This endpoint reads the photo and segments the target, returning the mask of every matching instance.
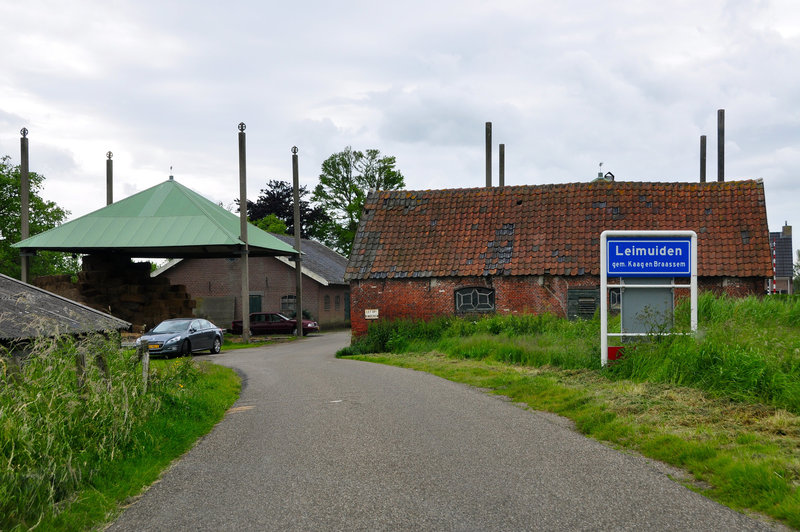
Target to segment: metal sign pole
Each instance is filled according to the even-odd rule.
[[[698,322],[698,261],[697,236],[694,231],[665,231],[645,230],[641,231],[610,230],[601,232],[600,242],[601,334],[601,365],[606,366],[608,362],[608,337],[648,336],[652,333],[632,332],[608,333],[608,288],[639,289],[670,288],[688,288],[690,292],[690,326],[692,333],[697,332]],[[636,282],[636,277],[672,277],[668,283]],[[690,277],[690,284],[676,284],[674,277],[683,278]],[[621,278],[619,284],[609,285],[608,276]],[[608,249],[613,245],[613,253]]]

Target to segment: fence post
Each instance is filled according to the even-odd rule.
[[[139,358],[142,363],[142,375],[144,388],[144,392],[147,391],[149,371],[149,350],[147,345],[141,344],[138,348],[138,352]]]

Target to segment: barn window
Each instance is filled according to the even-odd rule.
[[[599,289],[569,289],[567,294],[568,304],[567,310],[568,318],[572,320],[577,319],[592,319],[596,311],[599,307],[599,301],[600,293]]]
[[[455,310],[457,313],[480,312],[493,312],[495,309],[495,293],[494,289],[482,287],[470,287],[460,289],[455,291]]]
[[[296,295],[286,295],[281,297],[281,313],[287,314],[291,314],[295,312],[296,308]]]
[[[329,311],[331,306],[331,300],[330,295],[325,295],[324,298],[324,309],[325,311]]]

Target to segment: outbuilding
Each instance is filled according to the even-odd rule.
[[[365,333],[370,319],[428,319],[441,315],[484,313],[553,313],[564,317],[592,316],[599,305],[599,239],[603,230],[694,230],[698,236],[698,273],[700,289],[737,296],[763,294],[764,280],[772,275],[772,268],[763,181],[751,180],[705,183],[673,182],[600,182],[419,191],[379,191],[368,194],[344,278],[350,282],[352,331],[355,336]]]

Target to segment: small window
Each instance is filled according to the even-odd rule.
[[[294,312],[296,308],[296,295],[286,295],[281,297],[281,312],[285,314],[290,314]]]
[[[325,311],[329,311],[330,310],[331,302],[330,295],[325,295],[324,298],[324,309]]]
[[[493,312],[495,309],[495,292],[493,289],[481,287],[471,287],[459,289],[455,293],[455,311],[458,313],[481,312]]]
[[[335,309],[337,312],[340,308],[340,303],[341,305],[340,299],[340,295],[336,295],[335,298]]]
[[[568,303],[567,308],[567,317],[572,320],[577,319],[592,319],[596,311],[599,307],[599,289],[568,289],[567,294]]]

